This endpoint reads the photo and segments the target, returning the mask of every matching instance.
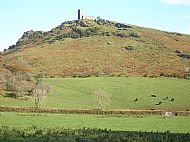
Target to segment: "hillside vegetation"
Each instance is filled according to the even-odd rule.
[[[67,76],[78,77],[97,76],[101,75],[122,76],[155,76],[184,77],[185,74],[189,74],[190,60],[190,35],[186,35],[178,33],[172,33],[125,24],[118,23],[102,19],[98,19],[97,21],[88,20],[78,21],[67,21],[47,32],[39,31],[31,31],[25,32],[15,45],[9,47],[9,50],[2,53],[4,59],[2,68],[5,68],[9,70],[15,70],[31,72],[31,73],[49,77],[63,77]]]

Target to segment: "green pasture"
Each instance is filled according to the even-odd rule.
[[[158,132],[156,131],[163,132],[168,131],[178,133],[185,133],[190,132],[190,117],[185,117],[181,116],[175,117],[166,117],[153,115],[153,116],[144,115],[140,116],[114,116],[92,115],[69,114],[49,114],[27,113],[5,112],[0,112],[0,122],[1,126],[8,126],[14,128],[26,128],[34,126],[45,128],[54,127],[61,127],[75,129],[86,127],[95,128],[100,128],[105,129],[105,128],[117,131],[145,131],[149,132],[151,131]]]
[[[97,90],[102,90],[110,94],[111,98],[111,105],[107,108],[118,109],[153,109],[176,110],[181,110],[188,111],[190,108],[190,80],[186,80],[173,78],[154,78],[132,77],[127,78],[125,77],[91,77],[87,78],[46,78],[42,80],[51,85],[52,89],[52,93],[46,98],[43,104],[43,107],[48,108],[89,108],[87,109],[95,108],[99,108],[94,97],[93,92]],[[0,99],[0,105],[25,106],[34,106],[34,103],[30,99],[26,100],[10,98],[1,96]],[[151,97],[151,95],[155,95],[157,97]],[[159,105],[155,105],[159,103],[159,102],[163,102]],[[138,101],[134,101],[137,97]],[[173,97],[174,101],[170,101]]]

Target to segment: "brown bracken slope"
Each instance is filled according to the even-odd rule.
[[[168,32],[131,25],[119,23],[101,19],[94,21],[90,20],[76,21],[67,21],[47,32],[39,31],[31,31],[25,32],[15,45],[9,47],[9,50],[2,53],[4,60],[4,62],[0,68],[16,71],[23,71],[30,72],[34,74],[39,74],[43,76],[54,77],[66,77],[64,76],[80,77],[104,75],[119,76],[158,76],[181,77],[189,73],[188,67],[190,67],[190,35]]]

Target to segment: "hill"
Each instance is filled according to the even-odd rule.
[[[10,46],[8,50],[2,53],[4,59],[3,68],[10,70],[18,70],[30,72],[34,74],[38,74],[49,77],[66,77],[64,76],[80,77],[105,75],[118,76],[159,76],[180,77],[184,77],[185,74],[189,73],[190,61],[190,35],[186,35],[178,33],[173,33],[131,25],[114,22],[102,19],[95,20],[97,21],[89,20],[67,21],[47,32],[39,31],[31,31],[25,32],[15,45]]]

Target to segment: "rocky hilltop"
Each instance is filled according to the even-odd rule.
[[[32,31],[25,32],[15,45],[10,46],[8,50],[2,53],[4,58],[4,68],[8,69],[29,70],[35,74],[40,74],[44,76],[58,77],[63,76],[83,77],[88,76],[110,75],[115,76],[150,76],[154,77],[159,76],[182,77],[186,76],[188,74],[187,69],[190,65],[190,35],[187,35],[179,33],[162,31],[154,29],[146,28],[133,25],[115,22],[99,18],[96,20],[81,20],[67,21],[47,32],[41,31]]]
[[[132,30],[130,34],[125,34],[121,32],[120,33],[115,31],[105,31],[105,29],[101,28],[101,25],[108,26],[114,28],[118,28],[118,30],[126,30],[134,27],[126,24],[113,22],[108,20],[100,19],[99,19],[94,22],[90,20],[84,20],[68,21],[64,22],[60,25],[50,31],[46,32],[40,31],[35,31],[31,30],[31,31],[24,32],[23,36],[20,38],[16,44],[17,45],[13,45],[8,49],[11,49],[15,47],[23,46],[26,47],[33,44],[40,44],[45,42],[52,43],[58,40],[59,41],[61,41],[65,39],[66,38],[72,38],[74,39],[79,38],[88,37],[96,35],[103,36],[114,36],[127,37],[132,36],[137,37],[140,35],[137,33],[133,33]]]

